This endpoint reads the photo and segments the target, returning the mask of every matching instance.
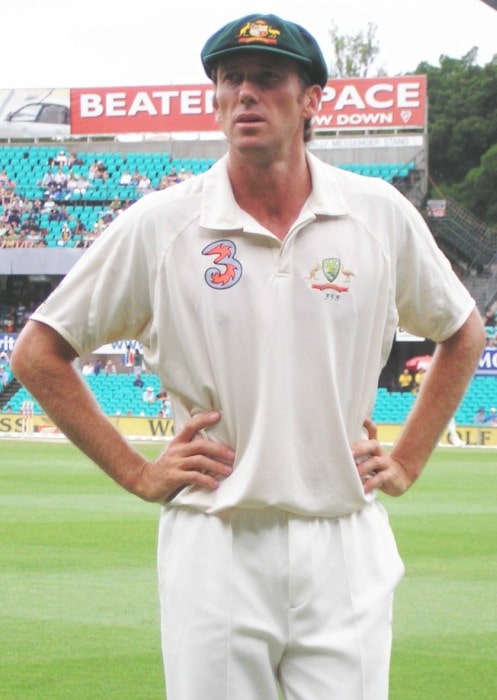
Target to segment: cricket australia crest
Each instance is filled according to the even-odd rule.
[[[309,285],[310,289],[320,292],[324,292],[327,298],[338,300],[343,293],[347,293],[350,289],[351,279],[355,274],[343,264],[340,258],[333,257],[329,257],[314,265],[306,278]]]

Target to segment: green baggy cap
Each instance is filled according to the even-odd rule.
[[[305,29],[299,25],[271,14],[267,15],[251,14],[231,22],[220,29],[207,40],[201,52],[201,58],[204,69],[209,79],[220,58],[241,51],[261,51],[290,57],[303,64],[312,81],[324,88],[328,79],[328,69],[322,53],[314,37]]]

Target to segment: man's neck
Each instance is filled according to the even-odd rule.
[[[234,195],[238,205],[272,233],[282,240],[287,234],[309,196],[312,188],[311,178],[304,152],[290,164],[279,161],[264,163],[253,160],[230,158],[228,165],[228,170]]]

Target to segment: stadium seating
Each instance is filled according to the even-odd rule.
[[[117,197],[121,202],[133,202],[142,196],[143,192],[135,186],[120,185],[120,179],[124,171],[144,173],[151,179],[151,189],[158,189],[162,178],[174,174],[188,173],[194,176],[208,170],[216,160],[212,158],[173,158],[168,152],[132,153],[119,153],[96,150],[89,152],[76,152],[77,165],[61,167],[65,173],[71,172],[77,176],[87,177],[91,165],[97,161],[103,163],[109,175],[106,181],[94,180],[85,192],[63,191],[57,203],[65,205],[70,216],[69,228],[73,229],[78,217],[88,231],[94,231],[99,221],[109,213],[109,203]],[[43,200],[47,189],[40,184],[46,172],[50,170],[50,161],[56,158],[61,149],[59,145],[48,146],[34,145],[0,145],[0,171],[5,171],[10,180],[16,183],[15,192],[23,198]],[[414,168],[414,163],[380,163],[376,164],[338,164],[341,168],[371,177],[379,177],[391,182],[407,177]],[[78,239],[64,240],[61,235],[63,222],[49,220],[47,211],[40,216],[39,226],[48,232],[45,238],[47,247],[71,247],[83,245],[83,241]],[[28,212],[21,216],[21,223],[29,217]],[[55,172],[59,167],[55,165],[51,169]],[[0,203],[0,215],[3,210]]]
[[[391,183],[396,179],[405,178],[414,170],[414,162],[408,163],[393,163],[389,164],[385,163],[373,164],[340,164],[339,167],[346,170],[360,174],[373,177],[379,177]]]
[[[160,407],[159,403],[147,404],[142,400],[143,388],[133,386],[134,375],[121,373],[107,375],[101,373],[97,375],[89,375],[84,377],[102,409],[107,415],[123,415],[144,416],[148,417],[157,416]],[[34,401],[34,413],[40,415],[44,412],[25,388],[21,387],[8,403],[13,413],[20,413],[23,401]],[[146,387],[151,385],[156,395],[160,390],[160,380],[154,375],[143,373],[142,378]]]
[[[101,373],[97,375],[87,375],[85,379],[105,413],[109,415],[126,415],[152,417],[157,416],[160,408],[159,403],[147,404],[142,400],[143,388],[133,386],[134,375],[120,374],[106,375]],[[464,398],[456,414],[456,423],[463,425],[473,425],[475,414],[481,406],[487,411],[497,404],[497,376],[475,376],[472,381]],[[393,392],[381,387],[378,391],[372,419],[379,424],[403,424],[416,398],[416,394]],[[24,400],[33,401],[33,397],[22,387],[8,403],[13,413],[19,413]],[[158,377],[150,374],[142,374],[145,386],[151,386],[157,395],[161,387]],[[44,413],[34,400],[34,414]],[[3,413],[8,408],[4,406]]]
[[[463,425],[473,425],[475,415],[480,407],[484,407],[486,411],[497,404],[497,376],[474,376],[455,416],[457,423]],[[372,419],[378,423],[388,423],[399,424],[404,422],[416,398],[416,394],[395,392],[390,392],[385,388],[378,388],[377,397]]]
[[[116,374],[106,375],[101,373],[97,375],[90,375],[86,377],[87,383],[97,399],[104,412],[110,415],[157,416],[159,408],[159,403],[147,404],[142,400],[142,396],[145,387],[149,386],[153,388],[155,395],[160,391],[160,382],[156,376],[147,374],[142,376],[145,386],[141,388],[133,386],[134,375],[124,374]]]

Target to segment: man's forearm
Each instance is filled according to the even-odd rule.
[[[145,461],[130,445],[105,416],[87,385],[72,364],[73,355],[68,345],[62,346],[54,331],[46,326],[32,322],[21,334],[12,357],[12,368],[19,380],[36,399],[47,414],[69,439],[110,476],[125,488],[134,482],[136,472]]]
[[[485,344],[485,335],[480,316],[476,309],[457,333],[449,339],[437,347],[433,361],[422,384],[411,413],[401,434],[391,452],[391,456],[406,468],[413,481],[418,477],[437,443],[444,428],[457,409],[476,368]]]

